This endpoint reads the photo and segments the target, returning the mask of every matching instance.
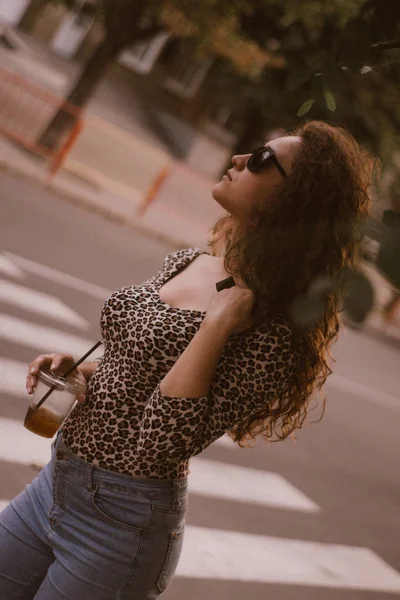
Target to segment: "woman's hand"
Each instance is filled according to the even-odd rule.
[[[75,363],[74,358],[69,354],[59,354],[54,353],[50,354],[43,354],[36,357],[29,365],[29,370],[26,382],[26,387],[28,394],[32,394],[37,386],[39,371],[44,368],[47,368],[52,373],[60,375],[63,373]],[[86,384],[86,380],[79,368],[76,368],[71,375],[77,378]],[[85,402],[85,395],[83,394],[76,399],[81,403]]]
[[[206,312],[204,322],[209,323],[211,322],[218,325],[227,330],[229,334],[244,331],[253,325],[252,313],[255,302],[255,298],[254,293],[241,282],[236,281],[236,285],[231,288],[222,290],[213,294]]]

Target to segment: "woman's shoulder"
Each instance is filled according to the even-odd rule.
[[[206,251],[202,249],[197,247],[191,247],[178,250],[168,254],[164,259],[163,263],[160,269],[161,272],[167,271],[171,271],[179,268],[197,256],[205,252]]]

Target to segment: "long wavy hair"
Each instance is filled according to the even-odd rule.
[[[301,326],[295,318],[294,307],[299,299],[306,297],[316,280],[335,282],[346,268],[357,263],[362,224],[369,212],[371,187],[379,169],[379,161],[360,146],[346,129],[318,121],[310,121],[291,133],[302,138],[302,143],[294,160],[289,177],[269,193],[261,207],[247,219],[237,224],[230,214],[219,220],[212,231],[211,249],[214,254],[220,243],[224,244],[225,270],[232,275],[239,275],[255,293],[257,323],[267,322],[272,315],[282,314],[290,322],[292,331],[292,348],[299,361],[288,389],[257,413],[244,420],[230,432],[231,437],[241,445],[245,445],[259,434],[272,441],[282,440],[302,427],[308,413],[322,399],[321,419],[326,405],[321,389],[331,371],[329,348],[337,338],[342,297],[341,286],[333,285],[326,290],[322,315],[309,327]]]

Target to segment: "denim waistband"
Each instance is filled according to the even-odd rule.
[[[81,477],[85,480],[86,485],[90,488],[95,485],[103,485],[113,489],[122,491],[128,494],[142,495],[155,500],[171,500],[175,506],[178,498],[186,497],[188,490],[188,481],[187,477],[174,480],[166,479],[141,478],[123,474],[105,469],[94,465],[81,458],[75,454],[63,443],[60,433],[55,440],[53,446],[55,463],[61,464],[70,471]]]

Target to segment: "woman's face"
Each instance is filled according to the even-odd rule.
[[[232,162],[233,168],[229,169],[220,182],[213,187],[212,194],[215,200],[234,217],[239,219],[250,215],[254,209],[263,204],[272,189],[283,182],[282,175],[273,162],[266,167],[257,172],[250,172],[246,167],[250,154],[232,156]],[[274,150],[276,157],[286,172],[290,176],[291,167],[296,154],[300,149],[302,141],[300,137],[292,136],[277,138],[267,144]]]

